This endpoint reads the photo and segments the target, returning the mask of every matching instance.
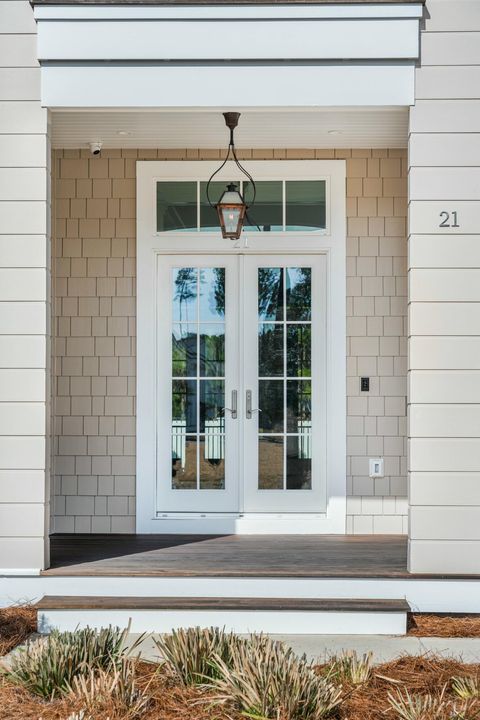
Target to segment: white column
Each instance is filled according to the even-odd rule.
[[[26,0],[4,0],[0,5],[0,570],[38,571],[45,566],[48,554],[49,482],[49,452],[50,292],[50,152],[48,140],[48,112],[40,106],[40,71],[36,58],[36,27],[31,6]]]
[[[421,35],[421,64],[416,77],[416,101],[410,116],[409,169],[409,454],[410,486],[409,570],[413,572],[457,574],[480,573],[480,3],[476,0],[427,0],[425,28]]]

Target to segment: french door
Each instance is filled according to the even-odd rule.
[[[326,399],[325,255],[210,255],[160,255],[158,260],[157,295],[158,344],[157,349],[157,513],[317,513],[326,510]]]

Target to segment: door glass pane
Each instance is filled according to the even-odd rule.
[[[260,320],[281,321],[284,319],[283,310],[284,301],[283,280],[283,272],[282,268],[259,268],[258,273],[258,311]]]
[[[225,405],[224,390],[224,380],[200,380],[200,405],[199,409],[200,413],[200,432],[223,432],[224,428],[224,416],[223,409]]]
[[[258,349],[259,357],[259,374],[262,377],[277,376],[282,376],[284,371],[284,349],[283,344],[284,332],[284,328],[283,324],[274,324],[260,323],[258,330],[258,341],[259,345]]]
[[[199,329],[200,375],[204,377],[223,377],[225,373],[225,332],[223,322],[216,324],[199,324]]]
[[[311,320],[311,268],[286,268],[286,290],[287,320],[292,321],[307,321]]]
[[[181,377],[196,376],[197,372],[197,339],[196,326],[188,324],[174,324],[172,328],[172,375],[175,377]]]
[[[289,324],[287,327],[287,372],[289,377],[307,377],[311,375],[311,328],[310,324]]]
[[[225,453],[225,417],[225,268],[210,267],[205,268],[186,267],[173,269],[172,301],[172,489],[220,489],[225,487],[224,469]]]
[[[262,410],[259,414],[259,432],[264,433],[283,433],[284,429],[284,402],[283,398],[284,392],[284,380],[259,380],[259,406]]]
[[[259,301],[258,306],[258,396],[259,410],[258,415],[259,489],[305,490],[312,488],[311,475],[312,388],[311,365],[311,268],[286,267],[282,268],[258,268]],[[277,303],[270,302],[268,293],[274,285]],[[265,316],[270,320],[272,315],[276,318],[275,322],[264,322]],[[286,318],[282,311],[286,307]]]
[[[172,489],[196,489],[197,481],[197,441],[195,436],[190,437],[180,433],[175,433],[175,427],[172,436]]]
[[[312,485],[311,472],[311,434],[302,434],[297,436],[291,436],[287,437],[287,461],[286,484],[287,490],[300,490],[311,489]]]
[[[173,317],[173,321],[182,322],[197,321],[197,286],[198,272],[196,268],[188,267],[173,269]]]
[[[207,430],[205,436],[200,438],[199,452],[200,456],[200,489],[224,489],[225,485],[225,436],[210,432]]]
[[[287,392],[287,432],[292,433],[303,432],[311,429],[311,380],[286,380]]]
[[[247,212],[247,216],[245,220],[244,228],[250,232],[254,232],[259,230],[265,232],[283,230],[283,185],[282,181],[259,181],[255,183],[256,187],[256,193],[254,205]],[[251,203],[254,196],[250,181],[243,182],[243,194],[247,205]]]
[[[166,182],[157,182],[156,188],[157,194],[157,232],[188,231],[197,231],[197,182],[172,181]]]
[[[318,181],[286,181],[286,231],[312,231],[326,228],[326,184],[324,180]]]
[[[199,312],[201,321],[223,321],[225,313],[225,268],[202,268],[200,271],[200,305]]]
[[[261,490],[281,490],[284,486],[284,437],[260,437],[258,451],[259,459],[258,478],[258,488]]]
[[[172,424],[174,432],[195,433],[197,428],[197,385],[196,380],[172,380]]]

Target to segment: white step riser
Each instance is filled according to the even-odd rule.
[[[47,633],[55,628],[65,632],[88,626],[97,629],[111,625],[125,628],[131,619],[131,632],[136,633],[146,632],[167,633],[174,628],[198,626],[202,627],[217,626],[239,633],[262,632],[274,634],[310,635],[315,634],[346,634],[405,635],[407,620],[405,612],[332,612],[266,611],[166,610],[53,610],[43,609],[38,612],[38,628],[40,633]]]

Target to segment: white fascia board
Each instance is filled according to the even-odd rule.
[[[305,60],[397,60],[419,58],[419,35],[417,19],[365,19],[274,19],[144,20],[100,20],[40,22],[38,28],[38,45],[37,54],[40,61],[200,61]]]
[[[203,109],[232,108],[312,108],[327,107],[408,106],[414,103],[414,62],[398,64],[281,65],[153,65],[49,65],[42,67],[42,104],[50,108],[193,108]]]
[[[34,11],[35,18],[39,21],[58,20],[133,20],[164,19],[284,19],[288,18],[305,19],[319,18],[323,19],[342,18],[423,18],[423,4],[387,4],[354,5],[273,5],[221,6],[217,5],[161,7],[135,6],[68,5],[44,6],[35,6]]]

